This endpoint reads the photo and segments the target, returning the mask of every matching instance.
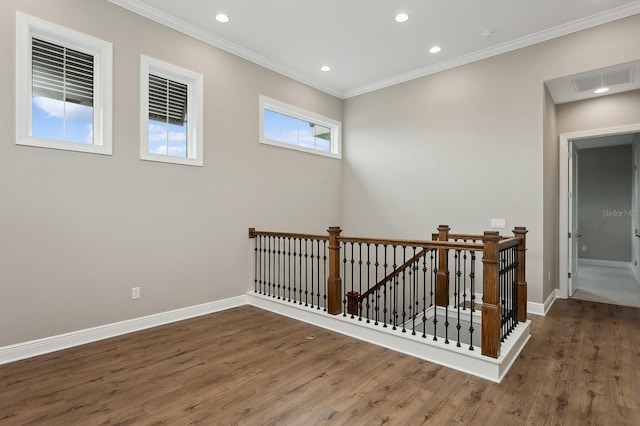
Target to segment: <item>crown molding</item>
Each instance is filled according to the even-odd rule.
[[[346,99],[419,78],[457,67],[543,42],[570,34],[630,16],[640,13],[640,0],[627,5],[612,9],[606,12],[581,19],[559,26],[507,42],[479,51],[426,67],[356,88],[348,90],[343,93],[343,98]]]
[[[107,0],[107,1],[177,31],[225,51],[287,77],[331,95],[339,98],[343,98],[343,92],[319,83],[305,75],[301,74],[286,66],[263,56],[251,50],[238,45],[160,10],[150,6],[138,0]]]
[[[493,47],[459,57],[443,62],[344,91],[324,85],[284,65],[222,38],[148,5],[139,0],[106,0],[116,5],[213,46],[285,76],[341,99],[346,99],[426,76],[519,49],[610,22],[640,13],[640,1],[635,2],[559,26],[497,45]]]

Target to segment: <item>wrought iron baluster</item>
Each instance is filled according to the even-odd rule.
[[[384,283],[383,287],[383,293],[384,305],[383,307],[384,323],[383,327],[386,328],[389,322],[387,316],[389,311],[388,306],[389,301],[387,295],[387,283]],[[387,277],[387,270],[388,266],[387,255],[387,245],[385,244],[383,245],[384,255],[384,266],[383,264],[384,272],[384,277]]]
[[[375,325],[379,325],[379,317],[380,305],[379,307],[381,297],[380,294],[380,288],[376,291],[375,310]],[[378,279],[379,257],[379,245],[375,243],[375,280],[376,286],[379,281]]]
[[[474,324],[473,320],[475,311],[475,298],[476,300],[475,291],[475,268],[476,256],[475,251],[471,251],[470,277],[470,283],[471,293],[470,300],[471,298],[470,325],[469,329],[470,337],[470,345],[469,350],[474,351],[473,342]]]
[[[468,259],[467,250],[463,250],[463,310],[467,309],[466,303],[467,291],[466,293],[467,287],[467,263]]]
[[[412,261],[410,272],[413,272],[412,279],[412,288],[410,298],[410,309],[409,313],[412,323],[411,327],[412,329],[412,335],[416,335],[415,329],[416,327],[416,317],[418,308],[417,285],[418,285],[417,280],[418,275],[417,270],[416,264],[418,260],[416,257],[416,248],[414,245],[413,250],[413,257],[412,255],[413,263]]]
[[[324,261],[323,270],[323,281],[324,290],[323,294],[324,304],[324,310],[326,313],[327,309],[327,284],[328,280],[327,275],[327,241],[323,240],[323,263]]]
[[[423,333],[421,337],[426,338],[427,307],[426,299],[427,291],[427,274],[428,270],[427,265],[427,249],[425,249],[425,253],[422,259],[423,263],[423,279],[422,310],[422,327]]]
[[[456,300],[457,324],[456,323],[457,337],[457,341],[456,346],[459,347],[461,346],[460,340],[461,320],[461,303],[465,303],[460,301],[461,283],[462,268],[461,265],[461,249],[456,249],[454,253],[455,265],[455,293],[454,300]]]
[[[370,278],[370,264],[371,266],[370,257],[370,245],[368,242],[366,245],[367,256],[366,267],[367,265],[366,283],[367,291],[371,288]],[[376,297],[373,294],[369,297],[367,297],[366,304],[366,323],[370,323],[371,312],[370,311],[371,307],[370,298]]]
[[[406,332],[405,323],[406,325],[406,304],[407,306],[406,299],[406,270],[407,268],[403,266],[402,271],[402,333]],[[407,264],[406,263],[406,246],[402,246],[403,260],[403,265]]]
[[[359,248],[358,252],[359,252],[358,264],[359,266],[359,295],[363,295],[362,286],[362,267],[363,263],[362,258],[362,243],[358,243]],[[363,302],[361,299],[358,304],[358,320],[362,322],[362,308]]]
[[[298,282],[299,288],[298,290],[299,294],[298,302],[301,306],[302,304],[303,296],[302,298],[303,291],[302,287],[303,283],[303,239],[299,237],[299,253],[298,257],[299,263],[299,284]]]
[[[268,262],[267,277],[268,281],[267,286],[267,295],[271,296],[271,273],[272,269],[271,265],[272,259],[271,242],[273,238],[274,237],[268,237]]]
[[[281,260],[281,245],[282,239],[281,237],[277,237],[277,253],[275,265],[276,265],[275,271],[275,275],[277,284],[277,292],[276,290],[277,299],[280,300],[281,284],[281,269],[282,269],[280,264]]]
[[[347,242],[342,242],[342,248],[341,252],[343,253],[343,260],[342,258],[343,265],[343,269],[342,276],[344,280],[343,285],[344,290],[343,293],[343,317],[347,317],[347,296],[346,298],[348,283],[348,279],[346,274],[347,268]]]
[[[449,329],[448,328],[450,324],[449,321],[449,296],[450,292],[449,287],[449,276],[450,278],[449,262],[447,262],[446,279],[447,286],[446,286],[445,309],[445,324],[444,322],[445,328],[445,344],[449,344],[448,333]],[[448,260],[449,257],[449,249],[445,249],[444,254]]]
[[[304,282],[305,289],[304,294],[304,305],[305,307],[309,306],[308,303],[308,298],[309,294],[308,283],[309,272],[308,263],[309,254],[308,253],[308,238],[305,238],[304,241]]]
[[[431,305],[433,308],[433,341],[437,341],[438,306],[434,304],[434,300],[437,300],[438,286],[437,287],[438,267],[437,267],[439,260],[438,258],[439,254],[439,249],[433,249],[431,256],[432,263],[431,268],[432,272],[431,287],[431,294],[432,296]]]
[[[315,294],[314,290],[315,286],[314,265],[315,261],[314,252],[313,239],[310,239],[311,252],[309,256],[310,257],[309,262],[310,260],[311,270],[310,276],[311,280],[311,289],[310,294],[311,300],[310,307],[314,309],[314,298]]]

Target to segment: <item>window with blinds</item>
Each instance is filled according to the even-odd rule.
[[[17,70],[16,81],[16,115],[17,119],[16,144],[108,155],[112,155],[112,44],[108,42],[17,11],[16,18],[16,38],[17,42],[16,57]]]
[[[202,75],[190,71],[143,55],[141,59],[142,135],[141,158],[146,160],[202,166],[202,106],[203,102]]]
[[[33,95],[93,107],[94,78],[94,56],[36,38],[32,38],[32,75]]]
[[[149,74],[149,119],[169,124],[180,125],[186,122],[187,110],[187,85],[164,78],[153,74]]]

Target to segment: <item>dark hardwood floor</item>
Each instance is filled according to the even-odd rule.
[[[500,385],[248,306],[176,323],[6,365],[0,367],[0,425],[198,424],[285,425],[338,424],[363,425],[471,424],[476,425],[639,425],[640,419],[640,309],[573,300],[557,300],[547,317],[532,317],[532,339]]]

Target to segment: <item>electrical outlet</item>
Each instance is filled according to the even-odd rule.
[[[587,245],[583,245],[581,248],[582,252],[586,252],[588,249]]]
[[[140,287],[133,287],[131,290],[131,298],[134,299],[139,299],[140,297]]]
[[[498,228],[502,229],[506,227],[506,220],[504,219],[500,219],[492,218],[491,221],[491,228]]]

